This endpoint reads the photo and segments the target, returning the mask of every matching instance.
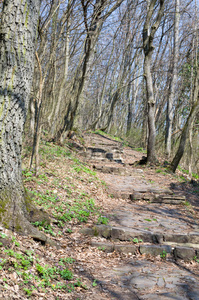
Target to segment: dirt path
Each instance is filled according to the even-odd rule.
[[[120,253],[125,253],[124,260],[110,269],[98,268],[95,275],[103,291],[112,299],[160,299],[165,300],[176,299],[199,299],[199,275],[198,268],[199,250],[198,193],[198,186],[194,187],[190,184],[181,184],[179,179],[161,169],[148,168],[134,165],[135,161],[140,160],[143,155],[129,148],[125,148],[119,143],[98,135],[86,135],[87,150],[83,153],[85,160],[90,163],[97,172],[99,177],[106,183],[108,192],[113,197],[118,200],[117,205],[107,207],[107,216],[110,220],[108,225],[105,224],[81,230],[91,237],[91,245],[111,254],[113,250]],[[188,200],[192,205],[188,205]]]

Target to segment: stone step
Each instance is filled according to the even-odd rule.
[[[100,166],[95,164],[94,166],[93,164],[93,169],[96,170],[97,170],[104,173],[113,174],[121,174],[121,175],[125,174],[125,169],[123,167],[105,166],[106,165],[102,166],[100,164]]]
[[[104,150],[106,149],[96,148],[88,148],[86,149],[88,150],[79,152],[79,154],[85,158],[86,158],[90,160],[92,159],[98,161],[98,160],[102,160],[113,161],[118,163],[122,163],[121,151],[117,150],[118,149],[113,149],[111,152],[110,149]]]
[[[148,254],[155,257],[159,256],[164,259],[168,258],[166,257],[172,258],[176,260],[180,259],[186,261],[194,260],[199,258],[199,250],[194,248],[188,247],[177,246],[173,247],[169,245],[159,245],[137,244],[119,244],[110,242],[92,241],[91,242],[91,246],[94,247],[98,248],[100,250],[107,252],[111,252],[116,251],[122,253],[131,253],[135,255],[136,254],[140,253],[141,255],[146,254]]]
[[[186,234],[174,234],[176,233],[171,234],[155,232],[152,232],[147,230],[137,229],[133,229],[125,227],[119,227],[107,225],[97,225],[91,228],[85,228],[81,229],[81,233],[92,236],[99,236],[117,241],[117,240],[122,241],[133,241],[136,237],[136,239],[141,240],[145,243],[159,244],[171,242],[169,243],[173,244],[171,243],[184,244],[194,244],[199,245],[199,233],[197,232],[193,232]]]
[[[173,195],[169,195],[164,193],[164,191],[160,192],[156,192],[160,195],[156,195],[155,192],[150,191],[152,192],[148,193],[134,193],[129,195],[129,200],[130,198],[133,202],[139,200],[144,200],[149,201],[152,203],[160,203],[176,205],[183,204],[186,202],[186,198],[185,196]]]
[[[151,202],[154,203],[159,203],[172,204],[176,205],[180,204],[184,204],[186,202],[186,198],[185,196],[169,195],[171,196],[166,195],[162,195],[156,196],[156,195],[152,198]]]
[[[150,201],[151,203],[155,203],[175,205],[185,204],[186,202],[186,197],[184,196],[176,196],[178,195],[169,196],[165,194],[161,195],[154,195],[153,192],[140,193],[127,191],[116,190],[109,188],[109,193],[111,193],[113,197],[117,198],[128,199],[134,202],[142,200],[146,201]],[[106,169],[106,167],[105,167],[101,169],[101,172],[125,175],[125,170],[117,170],[110,167]]]

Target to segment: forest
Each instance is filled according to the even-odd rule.
[[[146,149],[148,161],[154,161],[159,154],[165,155],[165,160],[172,162],[176,168],[183,154],[182,164],[185,169],[189,169],[190,177],[192,172],[198,173],[199,154],[198,133],[198,1],[120,1],[72,1],[42,1],[39,22],[35,68],[32,89],[30,99],[30,108],[26,125],[28,135],[33,137],[34,155],[38,155],[39,139],[44,136],[62,143],[70,131],[101,130],[123,138],[129,142],[134,147]]]
[[[28,111],[25,136],[33,147],[30,168],[35,158],[37,171],[39,164],[39,144],[42,137],[61,143],[70,134],[71,130],[79,132],[87,130],[100,130],[121,137],[135,147],[147,149],[147,162],[155,162],[159,154],[163,155],[175,171],[182,157],[181,163],[185,169],[189,169],[189,174],[198,173],[199,155],[198,144],[198,0],[188,1],[141,1],[119,0],[111,1],[99,0],[78,1],[72,0],[66,1],[41,1],[38,25],[38,32],[34,57],[35,64],[31,90],[28,102]]]
[[[149,289],[150,299],[174,299],[199,299],[198,268],[199,259],[198,206],[199,184],[199,94],[198,0],[1,0],[0,5],[0,255],[0,298],[5,299],[78,299],[147,299],[144,291]]]

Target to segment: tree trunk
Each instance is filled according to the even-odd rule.
[[[180,18],[179,7],[179,0],[175,0],[175,11],[174,32],[174,39],[173,60],[172,77],[171,79],[169,96],[168,97],[167,105],[166,134],[166,153],[167,157],[170,157],[171,153],[171,147],[172,127],[173,123],[174,107],[174,102],[176,89],[177,77],[178,54],[179,50],[179,22]]]
[[[197,74],[195,81],[193,94],[193,101],[194,103],[188,117],[186,122],[182,131],[182,133],[179,146],[175,156],[171,164],[171,168],[173,172],[175,172],[182,157],[183,156],[187,138],[188,133],[191,125],[199,109],[199,69],[198,67]]]
[[[7,228],[23,233],[30,234],[35,237],[46,241],[46,237],[38,232],[28,221],[31,213],[29,204],[25,195],[22,179],[21,161],[22,136],[29,100],[29,96],[32,83],[32,79],[34,63],[34,56],[38,18],[39,16],[40,0],[4,0],[1,18],[0,37],[0,131],[0,222]]]
[[[161,19],[163,15],[164,7],[164,0],[153,0],[149,1],[148,0],[147,14],[143,29],[143,46],[145,58],[144,61],[144,76],[146,83],[146,89],[148,109],[148,131],[147,154],[147,163],[155,163],[157,159],[156,160],[155,147],[155,137],[156,133],[155,126],[155,101],[153,89],[153,84],[151,70],[151,63],[152,53],[154,49],[153,42],[155,34],[160,24]],[[155,8],[156,2],[159,2],[159,9],[155,21],[151,24],[153,19],[153,15]]]

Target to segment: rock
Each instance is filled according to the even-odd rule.
[[[141,169],[136,169],[136,172],[141,173],[145,172]]]
[[[184,247],[179,247],[179,246],[174,249],[174,255],[175,259],[182,259],[186,261],[192,260],[196,255],[196,251],[192,248]]]
[[[82,230],[81,228],[79,232],[85,235],[93,236],[94,234],[94,232],[92,228],[82,228]]]
[[[133,277],[130,281],[130,285],[132,285],[137,289],[153,289],[155,287],[156,283],[156,279],[151,276],[147,277],[143,276],[138,276],[140,277]]]
[[[149,188],[143,185],[144,186],[140,186],[134,187],[134,191],[140,193],[145,193],[149,191]]]
[[[193,289],[190,290],[190,288],[187,293],[188,299],[191,300],[198,300],[199,298],[199,290]]]
[[[163,189],[156,187],[152,187],[154,188],[150,188],[149,191],[150,192],[156,194],[166,194],[173,195],[173,192],[169,189]]]
[[[192,244],[198,244],[199,242],[199,234],[197,233],[193,233],[195,234],[165,234],[164,237],[164,241],[169,242],[179,243],[186,244],[184,243],[189,244],[187,243]]]
[[[163,287],[165,286],[165,280],[164,279],[160,277],[161,278],[158,278],[157,282],[157,286],[162,288]]]
[[[112,243],[100,242],[92,241],[91,244],[91,246],[96,247],[100,250],[102,250],[106,252],[113,252],[114,250],[123,253],[130,253],[134,254],[136,252],[137,248],[135,245],[128,245],[116,244]]]
[[[195,234],[189,234],[190,243],[195,244],[199,244],[199,234],[197,233],[193,233]]]
[[[124,170],[121,168],[117,167],[101,166],[93,165],[93,169],[94,169],[98,170],[104,173],[110,174],[111,173],[115,174],[119,174]]]
[[[116,244],[114,248],[116,252],[117,251],[123,253],[130,253],[135,254],[135,253],[137,249],[138,248],[134,245],[124,245],[118,244],[118,245]]]
[[[121,193],[117,194],[117,197],[124,199],[130,199],[131,195],[127,192],[127,193],[120,192],[122,193],[120,194]]]
[[[178,196],[172,195],[174,196],[169,195],[171,196],[165,195],[159,195],[157,196],[155,195],[151,202],[154,203],[159,203],[172,204],[176,205],[184,203],[186,201],[186,197],[184,196]]]
[[[167,253],[172,253],[172,249],[171,246],[165,245],[158,246],[154,245],[140,245],[139,250],[141,254],[149,254],[153,256],[157,256],[163,254],[165,250],[165,256],[166,254]]]
[[[169,241],[167,242],[182,243],[189,243],[189,236],[185,234],[165,234],[164,236],[164,240],[165,242]]]
[[[143,194],[142,194],[138,192],[134,192],[133,194],[130,194],[130,199],[133,201],[139,200],[143,199]]]
[[[112,227],[111,234],[112,239],[114,240],[118,240],[125,241],[130,239],[129,233],[125,230],[125,229],[117,227]]]
[[[96,247],[100,250],[107,252],[113,252],[114,250],[114,244],[112,243],[98,242],[92,241],[91,244],[91,246]]]
[[[147,230],[132,229],[124,227],[112,227],[111,233],[111,237],[113,240],[128,241],[133,241],[134,238],[138,238],[136,239],[141,240],[144,242],[151,243],[161,243],[159,242],[163,241],[163,235],[161,234],[155,234]]]
[[[106,238],[110,238],[111,236],[111,228],[112,230],[111,226],[107,225],[97,225],[92,228],[94,233],[94,236],[98,236],[98,235],[103,237]]]

